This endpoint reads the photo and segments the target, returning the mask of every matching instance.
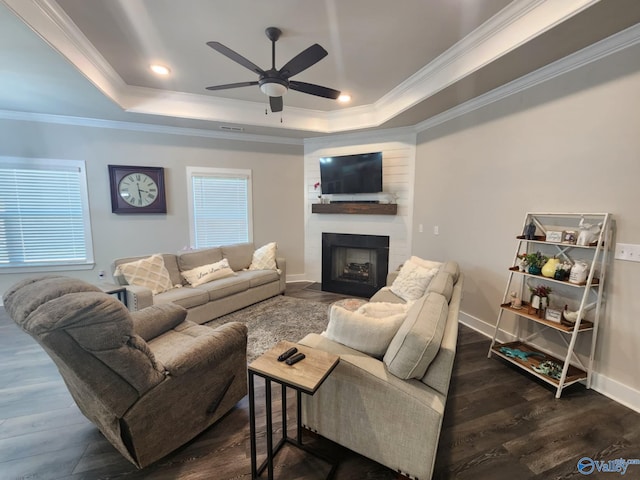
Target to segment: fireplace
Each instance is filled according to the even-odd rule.
[[[389,249],[389,236],[328,233],[322,233],[322,290],[331,292],[368,298],[385,285],[388,271]]]

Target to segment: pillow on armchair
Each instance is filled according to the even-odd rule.
[[[373,357],[380,358],[384,355],[392,339],[406,318],[406,311],[383,317],[369,316],[357,311],[351,311],[337,305],[333,305],[330,310],[328,326],[323,336]]]

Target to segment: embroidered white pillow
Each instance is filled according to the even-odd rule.
[[[277,244],[275,242],[271,242],[255,250],[253,254],[251,265],[249,266],[249,270],[277,270],[276,261]]]
[[[230,268],[228,260],[225,258],[220,261],[215,263],[201,266],[180,273],[191,286],[196,286],[213,281],[214,280],[231,276],[236,275],[234,271]]]
[[[406,301],[412,301],[416,300],[424,295],[427,287],[432,279],[438,271],[439,268],[427,269],[408,259],[403,265],[398,275],[390,287],[391,292],[400,297]]]
[[[330,312],[330,318],[326,330],[322,335],[334,341],[374,357],[382,358],[387,350],[389,345],[407,316],[406,312],[397,314],[382,318],[372,317],[348,310],[337,305],[332,305]]]
[[[115,275],[123,275],[129,285],[143,286],[150,289],[154,295],[164,292],[173,288],[169,273],[165,266],[162,255],[158,254],[135,261],[118,265],[115,271]]]

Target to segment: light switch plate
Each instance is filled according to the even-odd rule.
[[[631,244],[617,243],[615,250],[615,259],[629,261],[640,262],[640,245],[635,244]]]

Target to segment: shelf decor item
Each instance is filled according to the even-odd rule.
[[[542,255],[540,251],[534,253],[526,254],[525,259],[528,266],[528,273],[535,275],[540,275],[542,268],[546,263],[548,261],[548,257]]]
[[[560,259],[553,257],[548,259],[548,261],[544,265],[541,270],[542,275],[549,278],[554,278],[556,270],[560,263]]]

